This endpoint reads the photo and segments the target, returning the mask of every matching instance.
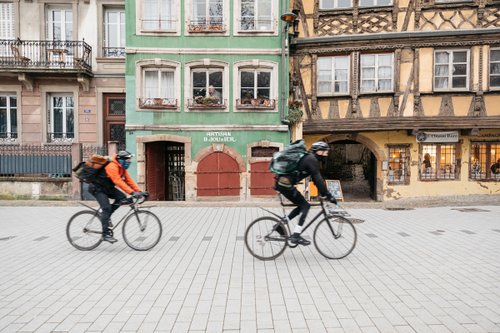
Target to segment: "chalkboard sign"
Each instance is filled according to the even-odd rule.
[[[344,201],[343,195],[340,182],[339,180],[326,180],[327,187],[329,191],[337,200],[338,201]]]

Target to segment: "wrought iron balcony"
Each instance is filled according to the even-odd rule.
[[[125,48],[123,47],[103,47],[103,55],[104,57],[113,58],[125,58]]]
[[[214,22],[206,22],[210,20],[192,20],[188,26],[188,31],[191,33],[223,33],[227,31],[226,25],[222,22],[218,22],[218,20]]]
[[[0,143],[15,143],[17,142],[18,136],[17,132],[0,132]]]
[[[199,96],[192,99],[188,99],[188,108],[191,109],[225,109],[226,107],[226,99],[220,101],[216,98],[212,97],[205,97]]]
[[[74,133],[72,132],[54,132],[50,133],[51,132],[47,133],[47,142],[50,143],[72,143],[74,140]]]
[[[58,41],[18,40],[0,40],[0,68],[2,71],[15,72],[37,72],[58,71],[81,73],[92,73],[92,47],[83,41]]]

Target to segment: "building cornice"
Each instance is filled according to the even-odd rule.
[[[175,55],[184,54],[207,54],[238,55],[281,55],[281,48],[252,49],[236,48],[168,48],[157,48],[139,47],[135,48],[129,47],[124,51],[128,54],[146,53],[149,54],[177,54]]]
[[[210,131],[269,131],[288,132],[288,126],[284,125],[230,125],[224,124],[216,125],[218,124],[210,125],[150,125],[130,124],[126,124],[125,129],[128,131],[146,131],[150,130],[155,131],[161,130],[168,131],[203,131],[201,132]]]
[[[481,45],[500,44],[500,28],[494,28],[490,29],[458,30],[423,31],[405,32],[392,32],[369,34],[356,34],[336,36],[301,38],[292,39],[291,44],[295,49],[295,53],[299,53],[318,54],[336,52],[346,52],[370,50],[391,50],[409,47],[423,48],[428,47],[463,47]]]
[[[345,119],[332,119],[308,120],[303,123],[303,134],[334,133],[345,132],[376,131],[385,130],[389,131],[398,130],[404,130],[423,129],[432,130],[455,129],[468,129],[472,128],[487,129],[496,129],[500,128],[500,116],[490,116],[486,117],[393,117],[371,118]]]

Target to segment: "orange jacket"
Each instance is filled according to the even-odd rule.
[[[106,174],[111,180],[115,185],[125,192],[131,194],[134,192],[140,192],[140,189],[130,176],[127,170],[123,168],[121,164],[117,161],[117,155],[115,154],[111,162],[107,164],[105,168]]]

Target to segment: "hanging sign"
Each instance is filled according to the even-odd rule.
[[[457,131],[449,131],[445,132],[418,132],[416,135],[416,141],[419,142],[430,142],[434,143],[447,142],[458,142],[459,140],[459,132]]]

